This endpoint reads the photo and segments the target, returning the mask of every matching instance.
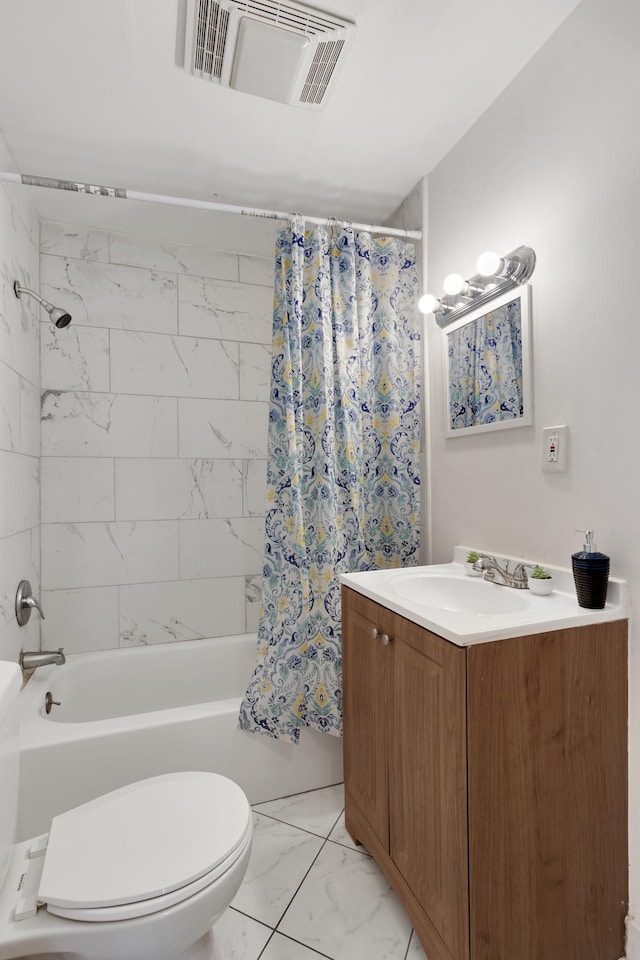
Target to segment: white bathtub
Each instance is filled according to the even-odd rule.
[[[242,786],[252,804],[342,781],[342,740],[303,729],[299,746],[239,730],[237,722],[239,706],[254,665],[256,638],[252,634],[70,656],[65,665],[39,668],[21,693],[20,837],[24,839],[48,830],[52,815],[130,782],[154,775],[182,770],[205,770],[225,774]],[[45,695],[49,690],[61,704],[45,714]]]

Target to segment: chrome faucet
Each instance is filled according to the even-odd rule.
[[[21,650],[19,656],[19,663],[23,671],[31,670],[41,666],[52,664],[61,665],[65,664],[66,660],[62,647],[55,651],[39,651],[27,652]]]
[[[517,589],[528,589],[528,578],[526,569],[527,565],[523,563],[517,563],[512,572],[509,569],[509,561],[504,561],[505,565],[503,568],[494,557],[489,555],[479,554],[479,560],[472,564],[475,570],[484,571],[484,580]]]

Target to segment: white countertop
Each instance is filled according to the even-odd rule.
[[[549,596],[536,596],[528,590],[519,590],[468,576],[465,572],[464,561],[469,550],[465,547],[455,547],[454,562],[446,564],[371,571],[341,575],[341,582],[355,591],[462,647],[485,642],[629,618],[629,596],[627,582],[614,578],[609,579],[606,607],[601,610],[590,610],[578,606],[571,570],[544,564],[553,575],[554,589]],[[472,597],[478,596],[478,609],[471,611],[457,609],[440,596],[437,603],[430,602],[430,587],[437,591],[439,584],[445,584],[449,592],[460,590]],[[499,556],[495,559],[520,562],[519,558]],[[408,584],[418,596],[406,597]],[[492,610],[493,604],[507,608],[499,613]],[[484,591],[501,591],[500,596]],[[459,583],[454,581],[469,581],[475,584]],[[421,589],[424,576],[424,597]],[[490,612],[479,612],[480,607]]]

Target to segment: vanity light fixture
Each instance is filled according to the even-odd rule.
[[[443,288],[446,294],[453,296],[460,294],[465,286],[465,282],[462,276],[456,273],[452,273],[447,276],[443,282]]]
[[[484,252],[477,260],[477,274],[466,281],[460,274],[452,273],[446,277],[443,284],[444,296],[440,299],[430,294],[423,295],[418,302],[418,308],[423,313],[433,313],[439,326],[443,327],[512,288],[527,283],[535,270],[536,256],[533,248],[521,246],[503,257],[491,251]]]
[[[434,313],[438,312],[441,309],[450,309],[441,304],[443,303],[437,298],[430,294],[425,294],[418,300],[418,308],[423,314]]]
[[[486,251],[477,258],[476,267],[478,274],[484,277],[490,277],[501,273],[506,261],[493,251]]]
[[[455,273],[447,276],[443,282],[443,286],[445,293],[453,297],[457,296],[468,297],[484,292],[490,285],[485,283],[481,285],[475,284],[465,281],[461,275]]]

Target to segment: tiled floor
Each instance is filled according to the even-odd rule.
[[[372,858],[361,848],[355,848],[344,827],[343,790],[341,784],[254,806],[254,834],[252,856],[245,880],[231,906],[214,927],[211,960],[336,960],[425,960],[425,955],[400,902]]]

